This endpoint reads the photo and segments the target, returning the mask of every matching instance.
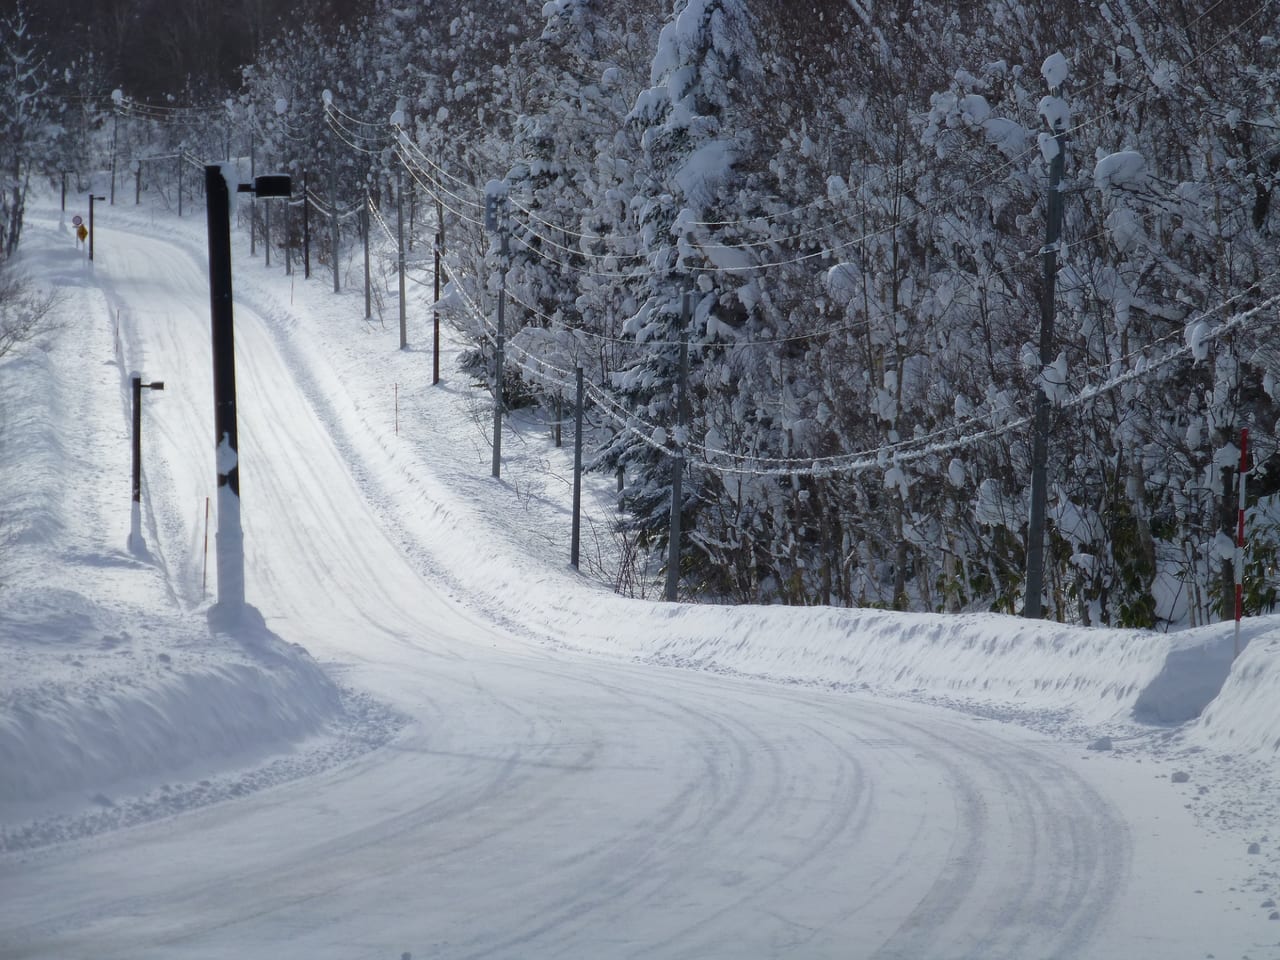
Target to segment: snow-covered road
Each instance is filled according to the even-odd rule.
[[[1231,918],[1189,912],[1190,892],[1171,882],[1171,857],[1213,862],[1221,845],[1206,837],[1198,849],[1162,850],[1161,827],[1187,817],[1173,796],[1151,797],[1151,776],[1087,761],[1078,749],[1008,726],[924,705],[593,658],[511,636],[445,570],[416,529],[392,526],[370,490],[405,483],[405,468],[360,429],[337,373],[297,345],[294,319],[250,294],[237,297],[236,324],[249,600],[283,639],[303,645],[348,685],[374,692],[408,719],[393,744],[325,772],[151,823],[32,853],[0,865],[0,957],[197,958],[253,957],[340,958],[746,957],[1007,958],[1203,957],[1201,946],[1230,941]],[[206,264],[197,243],[103,227],[99,274],[134,366],[168,384],[148,415],[148,539],[178,604],[192,610],[201,602],[200,506],[210,484],[212,434]]]
[[[984,724],[932,710],[643,668],[478,655],[446,660],[420,657],[408,649],[379,671],[380,686],[415,705],[413,727],[393,745],[347,767],[156,825],[109,835],[82,850],[52,852],[36,861],[0,911],[16,956],[30,955],[164,957],[288,956],[613,957],[1076,957],[1094,955],[1085,948],[1125,884],[1130,853],[1126,826],[1097,792],[1041,745],[1014,742]]]

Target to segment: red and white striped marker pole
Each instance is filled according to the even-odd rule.
[[[1248,429],[1244,427],[1241,431],[1240,452],[1240,460],[1238,472],[1239,495],[1236,544],[1234,561],[1235,591],[1235,608],[1234,647],[1233,658],[1238,657],[1240,650],[1240,625],[1243,603],[1242,576],[1245,518]]]

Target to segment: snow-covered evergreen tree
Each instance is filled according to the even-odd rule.
[[[52,69],[39,41],[32,33],[25,9],[20,3],[12,12],[0,19],[0,260],[12,256],[20,243],[27,195],[33,177],[52,173],[59,167],[55,151],[62,129],[59,121],[65,104],[54,96]]]

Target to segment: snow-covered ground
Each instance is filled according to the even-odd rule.
[[[60,291],[57,328],[0,366],[0,957],[482,957],[1280,958],[1280,618],[1248,619],[1236,660],[1230,624],[1169,635],[1065,627],[991,615],[935,616],[852,610],[672,605],[613,593],[612,478],[587,478],[582,575],[568,567],[572,451],[527,414],[508,420],[502,480],[490,477],[489,400],[453,363],[460,345],[448,342],[439,386],[431,386],[428,288],[411,283],[410,348],[400,351],[393,295],[387,323],[366,322],[356,263],[340,296],[323,268],[309,281],[249,258],[247,237],[235,236],[236,338],[248,612],[234,620],[208,618],[216,593],[213,428],[205,219],[127,205],[100,208],[92,265],[54,203],[30,207],[20,260],[33,278]],[[143,396],[143,542],[130,544],[130,375],[166,382]]]

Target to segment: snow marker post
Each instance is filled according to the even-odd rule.
[[[1234,561],[1234,629],[1233,660],[1240,654],[1240,623],[1242,618],[1243,598],[1242,580],[1245,515],[1248,436],[1248,428],[1243,428],[1241,432],[1240,445],[1240,461],[1238,471],[1238,503],[1237,530]]]

